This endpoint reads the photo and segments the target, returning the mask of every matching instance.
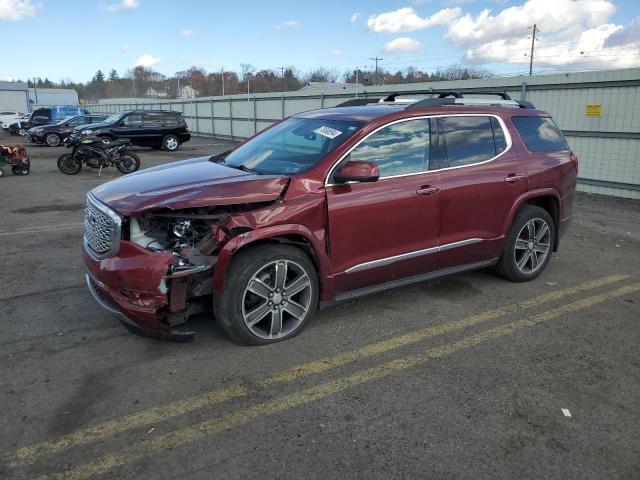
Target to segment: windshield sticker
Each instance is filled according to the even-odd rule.
[[[316,133],[324,136],[330,139],[333,139],[340,135],[342,132],[332,128],[325,126],[323,126],[313,131]]]

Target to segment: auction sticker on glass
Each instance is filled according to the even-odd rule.
[[[340,135],[342,132],[338,130],[326,126],[322,126],[313,131],[316,133],[324,136],[330,139],[333,139]]]

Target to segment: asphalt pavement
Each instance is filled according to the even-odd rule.
[[[84,169],[78,176],[65,176],[57,170],[55,159],[65,149],[29,145],[33,171],[26,177],[4,175],[0,184],[0,479],[83,479],[106,478],[166,479],[309,478],[542,479],[640,479],[640,204],[635,201],[578,194],[574,222],[546,271],[536,280],[523,284],[510,283],[485,270],[401,288],[344,303],[317,313],[307,328],[292,340],[262,347],[241,347],[229,341],[210,317],[195,321],[196,341],[186,345],[135,337],[97,306],[85,288],[80,250],[85,192],[120,175],[117,171]],[[144,167],[226,150],[233,143],[211,138],[195,138],[175,153],[138,149]],[[0,134],[0,143],[15,144],[18,138]]]

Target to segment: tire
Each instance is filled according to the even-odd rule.
[[[19,128],[18,131],[18,135],[22,136],[26,136],[27,130],[24,128]]]
[[[139,157],[135,154],[131,152],[121,153],[118,163],[116,163],[116,168],[123,174],[128,174],[132,173],[136,171],[140,168],[141,163]]]
[[[80,160],[67,153],[68,154],[63,154],[58,157],[57,164],[59,170],[68,175],[74,175],[79,173],[82,168],[82,164]]]
[[[308,255],[301,250],[292,246],[267,244],[249,248],[234,259],[226,274],[223,293],[214,296],[214,316],[224,331],[235,342],[246,345],[263,345],[288,339],[300,332],[316,309],[319,291],[319,284],[316,269]],[[299,289],[291,295],[286,293],[286,287]],[[276,282],[279,276],[275,270],[285,273],[282,281]]]
[[[510,233],[507,238],[503,252],[497,266],[497,271],[502,277],[515,282],[524,282],[536,278],[547,266],[551,258],[554,249],[555,235],[555,224],[550,214],[541,207],[527,204],[523,206],[515,216]]]
[[[62,142],[61,138],[58,134],[54,133],[48,133],[45,137],[45,143],[50,147],[55,147],[59,146]]]
[[[180,145],[180,142],[177,136],[172,134],[165,136],[162,141],[162,146],[165,150],[170,151],[177,151]]]

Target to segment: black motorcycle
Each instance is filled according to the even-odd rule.
[[[114,166],[123,174],[133,173],[140,168],[140,160],[137,155],[127,150],[131,143],[130,139],[122,139],[111,141],[102,137],[92,136],[77,136],[73,134],[66,138],[64,143],[68,148],[72,148],[72,152],[63,154],[58,158],[57,163],[59,170],[68,175],[75,175],[81,171],[83,164],[89,167],[101,169]]]

